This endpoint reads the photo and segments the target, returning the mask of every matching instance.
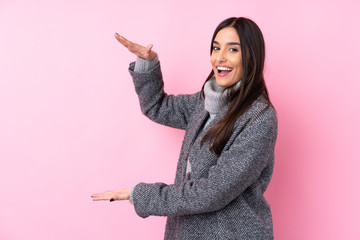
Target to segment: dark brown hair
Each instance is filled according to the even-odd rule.
[[[213,46],[213,42],[218,32],[222,29],[227,27],[231,27],[235,29],[239,37],[241,50],[243,74],[241,79],[240,88],[236,90],[232,89],[229,92],[229,107],[225,116],[209,130],[201,141],[201,145],[208,140],[211,142],[210,150],[219,156],[232,133],[237,120],[242,114],[248,110],[252,103],[261,96],[263,96],[267,106],[262,112],[264,112],[271,104],[265,83],[263,74],[265,55],[265,45],[262,33],[256,23],[249,19],[242,17],[238,18],[229,18],[220,23],[214,32],[211,42],[210,56],[212,54]],[[214,71],[212,70],[205,82],[206,82],[214,77]],[[204,84],[202,88],[202,96],[205,97],[204,92]]]

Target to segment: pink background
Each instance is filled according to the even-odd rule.
[[[275,239],[360,239],[359,217],[360,213],[359,137],[360,131],[359,97],[360,13],[359,1],[344,0],[340,1],[287,1],[283,0],[221,1],[119,1],[112,0],[96,1],[0,0],[0,240],[35,239],[39,240],[82,239],[163,239],[165,221],[164,217],[150,217],[144,220],[138,217],[129,202],[93,202],[90,197],[92,193],[132,186],[141,181],[172,183],[182,139],[183,132],[152,123],[141,114],[127,67],[134,57],[118,44],[113,35],[115,31],[141,44],[153,43],[160,57],[167,91],[171,93],[192,93],[199,90],[210,69],[209,48],[212,33],[219,22],[230,16],[246,16],[256,21],[264,33],[267,49],[266,78],[272,101],[277,109],[279,121],[279,134],[276,149],[276,165],[272,181],[266,193],[273,210]]]

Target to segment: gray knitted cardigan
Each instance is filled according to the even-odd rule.
[[[226,114],[226,107],[202,130],[201,130],[209,114],[204,108],[204,101],[199,92],[195,94],[174,96],[164,93],[160,63],[145,72],[134,72],[134,63],[131,63],[129,68],[139,99],[142,112],[153,121],[168,126],[186,130],[177,167],[175,180],[174,184],[169,185],[162,183],[139,183],[133,188],[132,199],[136,213],[141,217],[145,218],[151,215],[167,216],[165,239],[173,240],[202,239],[273,239],[272,217],[269,205],[263,195],[270,181],[274,164],[274,150],[277,133],[277,118],[272,106],[259,116],[260,112],[267,106],[259,100],[254,102],[248,111],[243,114],[236,123],[233,133],[228,141],[219,157],[209,150],[209,143],[205,142],[200,148],[200,141],[208,130]],[[186,163],[188,159],[191,164],[191,177],[186,179]]]

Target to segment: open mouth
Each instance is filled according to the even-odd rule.
[[[219,77],[223,77],[229,74],[232,70],[232,68],[220,66],[215,67],[217,68],[218,74]]]

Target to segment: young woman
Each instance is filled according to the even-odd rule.
[[[175,183],[171,185],[160,183],[151,184],[139,183],[132,189],[109,191],[92,195],[93,200],[130,200],[134,205],[136,213],[143,218],[153,215],[168,216],[165,235],[165,239],[273,239],[273,227],[270,207],[263,195],[271,179],[274,163],[274,150],[277,133],[277,117],[269,98],[263,75],[265,52],[263,36],[259,28],[252,20],[245,18],[229,18],[220,23],[214,32],[211,44],[211,59],[212,70],[201,91],[195,94],[174,96],[164,93],[162,76],[159,61],[151,45],[144,47],[132,42],[117,34],[115,36],[118,41],[138,57],[136,62],[130,64],[129,70],[134,82],[136,91],[139,97],[142,112],[149,118],[157,123],[186,130],[177,168]]]

